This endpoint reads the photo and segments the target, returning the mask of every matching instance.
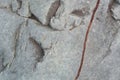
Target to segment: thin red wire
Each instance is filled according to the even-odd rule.
[[[82,66],[83,68],[84,59],[86,48],[87,41],[88,39],[88,35],[90,31],[90,30],[94,17],[99,5],[100,1],[101,0],[98,0],[94,9],[89,23],[88,28],[86,32],[85,38],[83,46],[82,56],[79,68],[76,76],[74,80],[77,80],[79,77],[81,72]]]

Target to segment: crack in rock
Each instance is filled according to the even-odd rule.
[[[49,9],[48,14],[47,12],[47,16],[46,19],[47,17],[47,21],[48,23],[46,24],[49,24],[52,17],[55,16],[56,13],[60,5],[60,0],[58,0],[53,3],[52,4],[50,8]]]
[[[0,50],[0,73],[4,71],[7,67],[7,64],[4,65],[4,51]]]
[[[73,14],[79,17],[82,17],[87,15],[90,14],[89,11],[90,9],[88,7],[84,7],[81,9],[75,10],[70,13]]]

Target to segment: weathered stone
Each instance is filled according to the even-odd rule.
[[[6,7],[10,7],[11,1],[13,0],[0,0],[0,7],[3,7],[1,8]]]
[[[30,17],[31,16],[29,8],[30,7],[29,2],[29,0],[12,0],[12,8],[13,12],[15,12],[19,15],[23,17]]]
[[[33,0],[35,1],[31,0],[30,1],[30,9],[33,15],[34,14],[36,16],[43,25],[48,25],[50,21],[51,18],[55,15],[58,8],[60,4],[59,0],[48,0],[50,1],[46,0]]]
[[[59,0],[44,0],[12,0],[12,2],[7,4],[0,8],[0,66],[0,80],[58,80],[74,80],[75,77],[78,71],[81,59],[86,32],[90,20],[95,6],[97,1],[95,0]],[[110,0],[101,0],[90,29],[89,35],[88,36],[84,60],[82,70],[78,80],[120,80],[120,62],[120,37],[119,4],[114,1],[112,5]],[[10,3],[12,5],[8,8],[4,6],[9,6]],[[111,17],[111,10],[113,12]],[[2,1],[0,4],[5,2],[1,0]],[[12,11],[10,10],[12,6]],[[4,68],[5,64],[7,66]],[[31,40],[32,37],[32,42]]]
[[[83,21],[84,17],[88,16],[89,14],[90,9],[88,4],[89,3],[75,0],[73,2],[69,1],[63,1],[65,0],[61,1],[61,4],[59,8],[55,17],[52,17],[50,24],[53,29],[62,30],[71,29],[77,26],[80,26],[84,21],[84,19]],[[75,10],[78,10],[82,12],[80,14],[83,14],[80,16],[76,15],[76,13],[74,13]],[[81,6],[75,6],[76,4],[79,5]],[[80,13],[77,13],[78,14]]]
[[[4,66],[3,63],[5,63],[3,61],[4,59],[3,51],[2,50],[0,50],[0,74],[3,70],[4,69]],[[1,48],[2,49],[2,48]]]
[[[12,0],[12,5],[11,3],[12,7],[11,5],[12,9],[12,11],[15,12],[17,12],[18,9],[20,9],[21,2],[19,2],[16,0]]]
[[[20,9],[19,8],[18,13],[20,16],[27,17],[31,16],[29,8],[30,8],[29,0],[22,0],[22,3]]]
[[[116,0],[116,3],[117,1],[120,5],[120,0]]]
[[[0,9],[0,14],[3,14],[1,15],[0,16],[0,25],[1,23],[0,28],[0,45],[1,43],[0,48],[4,50],[4,63],[5,65],[9,63],[11,60],[13,56],[14,48],[13,50],[14,46],[13,43],[14,45],[14,38],[15,36],[14,35],[16,28],[20,26],[20,24],[25,20],[20,17],[14,14],[9,10],[5,9]]]
[[[120,13],[119,15],[120,11],[120,5],[116,4],[115,7],[114,5],[112,9],[111,9],[113,13],[112,15],[116,20],[120,20]]]

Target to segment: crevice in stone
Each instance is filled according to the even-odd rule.
[[[83,17],[89,14],[90,14],[89,11],[90,10],[87,6],[85,7],[84,7],[80,9],[76,9],[71,12],[71,14],[72,14],[79,17]]]
[[[30,9],[30,3],[29,5],[28,9],[29,7],[29,13],[32,14],[28,17],[22,16],[21,15],[17,13],[18,9],[15,13],[12,9],[12,4],[8,7],[0,7],[2,9],[6,9],[13,13],[14,14],[15,14],[20,17],[25,18],[31,19],[36,21],[39,25],[44,26],[48,28],[53,31],[63,31],[61,30],[56,29],[52,27],[51,27],[50,23],[47,24],[49,25],[43,25],[42,23],[34,13],[32,13],[32,11]],[[50,19],[54,16],[55,16],[56,13],[58,8],[59,8],[60,4],[60,0],[58,0],[54,2],[53,5],[52,7],[51,5],[51,8],[49,12],[48,11],[49,16],[48,14],[48,19],[50,22]],[[16,0],[21,4],[22,4],[22,1],[20,0]],[[54,10],[54,8],[55,8],[55,9]],[[52,12],[51,13],[51,11],[52,11]]]
[[[30,11],[31,12],[31,16],[29,17],[28,18],[28,19],[32,19],[36,21],[38,24],[46,27],[52,30],[53,31],[60,31],[62,30],[58,30],[52,27],[51,26],[50,24],[46,25],[44,25],[39,21],[38,17],[37,17]]]
[[[40,42],[39,44],[33,37],[29,37],[30,44],[31,42],[32,44],[35,49],[35,53],[33,54],[35,58],[35,62],[34,67],[35,69],[37,65],[37,63],[42,62],[43,62],[43,61],[45,54],[44,50]]]
[[[115,0],[110,0],[108,7],[108,12],[111,12],[111,9],[113,5],[115,2]]]
[[[27,18],[32,19],[40,23],[41,24],[43,24],[39,21],[38,17],[36,17],[31,11],[31,16]]]
[[[0,9],[7,9],[9,7],[1,6]]]
[[[49,9],[48,14],[47,12],[47,16],[46,19],[47,17],[47,21],[48,23],[46,24],[50,24],[50,21],[53,16],[55,16],[57,11],[60,6],[61,2],[62,1],[58,0],[53,3],[52,4],[50,8]]]
[[[12,64],[16,57],[17,52],[17,48],[19,44],[19,37],[22,25],[24,24],[22,23],[20,24],[19,25],[19,26],[16,30],[14,34],[14,41],[13,52],[13,56],[11,60],[8,64],[7,66],[10,68]]]
[[[17,9],[20,9],[22,5],[22,0],[17,0],[17,1],[19,4],[19,8]]]
[[[31,16],[27,18],[32,19],[38,22],[43,26],[48,26],[52,29],[54,28],[50,27],[50,21],[53,16],[55,16],[56,13],[60,5],[60,0],[55,1],[54,3],[52,3],[51,7],[50,7],[48,12],[47,15],[46,19],[47,21],[46,25],[43,25],[42,23],[34,13],[30,10],[30,5],[29,8],[31,15]]]
[[[43,26],[44,26],[37,16],[32,12],[30,8],[30,3],[28,9],[29,7],[29,12],[31,15],[27,18],[30,19],[37,21],[36,22]]]
[[[119,3],[115,0],[110,0],[108,7],[107,14],[108,12],[109,17],[110,17],[116,21],[120,21],[120,19],[115,19],[115,17],[113,15],[113,11],[112,10],[113,6],[117,5]]]
[[[9,5],[9,7],[0,7],[0,9],[4,9],[11,12],[12,13],[20,17],[22,17],[24,16],[19,15],[18,13],[13,11],[12,9],[12,5]],[[24,17],[24,18],[25,18],[26,17]]]
[[[18,12],[19,8],[20,9],[22,5],[22,0],[12,0],[12,4],[11,2],[9,9],[10,7],[10,10],[18,15],[19,15]],[[14,5],[16,5],[16,9],[15,6]]]
[[[43,25],[42,22],[39,21],[38,17],[36,17],[31,11],[31,16],[27,18],[30,19],[31,19],[37,22],[36,24],[39,25],[46,27],[51,30],[54,31],[61,31],[53,28],[53,26],[52,28],[50,24],[46,25]]]
[[[20,17],[24,17],[20,15],[17,13],[18,9],[17,11],[13,11],[12,6],[12,4],[11,4],[8,9],[13,13]]]
[[[35,55],[37,63],[38,62],[42,62],[43,60],[43,58],[45,55],[44,49],[42,48],[41,43],[38,43],[33,37],[29,37],[29,41],[32,43],[36,50],[35,53],[36,51]]]
[[[83,10],[75,10],[70,13],[73,14],[79,17],[82,16],[84,16],[83,12],[81,11]]]
[[[3,66],[4,59],[3,52],[0,52],[0,74],[4,69],[4,64]]]
[[[111,15],[113,14],[111,8],[112,10],[112,8],[114,4],[115,0],[110,0],[108,5],[107,14],[108,12],[108,17],[110,17],[114,19],[115,20],[113,16]]]

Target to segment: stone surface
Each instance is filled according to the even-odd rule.
[[[81,1],[76,0],[70,1],[68,0],[64,1],[65,0],[61,1],[61,5],[56,14],[56,16],[51,19],[51,23],[50,24],[53,29],[61,30],[68,29],[72,29],[74,27],[81,26],[79,25],[84,23],[84,17],[88,17],[86,16],[89,15],[90,9],[88,2],[84,1],[79,0]],[[84,15],[79,16],[74,14],[73,11],[74,11],[77,10],[82,11],[78,13],[82,14]],[[76,6],[77,5],[79,6]]]
[[[4,55],[2,50],[0,50],[0,71],[1,73],[4,69],[3,61],[4,59]]]
[[[120,13],[119,15],[120,11],[120,5],[119,4],[115,4],[117,5],[113,6],[112,11],[113,12],[113,16],[116,20],[120,20]]]
[[[11,1],[13,0],[0,0],[0,7],[10,7]]]
[[[29,0],[12,0],[12,5],[11,3],[13,12],[15,12],[19,15],[25,17],[29,17],[31,15],[30,12],[29,7],[30,9]]]
[[[36,0],[32,1],[34,0],[30,0],[30,9],[32,13],[33,14],[34,14],[43,25],[48,25],[51,18],[55,15],[56,11],[60,4],[59,0]]]
[[[120,5],[120,0],[116,0],[116,3],[117,1]]]
[[[74,80],[75,77],[78,70],[81,58],[83,48],[83,44],[85,36],[86,31],[94,8],[97,0],[90,0],[92,1],[86,0],[11,0],[13,1],[7,0],[0,0],[0,58],[0,80]],[[113,5],[110,5],[111,0],[101,0],[99,7],[97,11],[88,37],[87,46],[86,50],[84,63],[81,74],[78,80],[120,80],[120,62],[120,23],[119,19],[120,15],[119,8],[120,5],[113,1]],[[43,61],[39,61],[38,59],[41,54]],[[44,53],[40,53],[42,52],[38,49],[42,49]],[[30,41],[30,38],[35,39],[32,41]]]

